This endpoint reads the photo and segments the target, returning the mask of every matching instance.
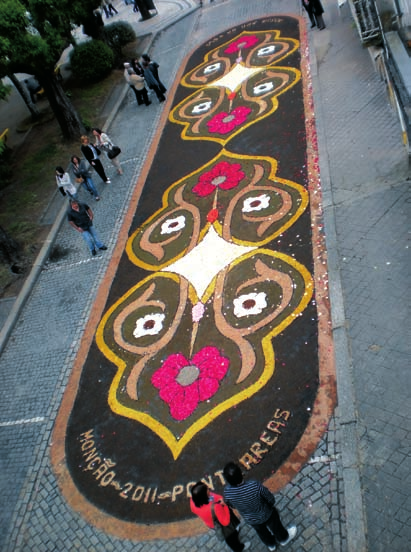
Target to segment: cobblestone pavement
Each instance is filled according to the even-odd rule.
[[[403,552],[410,541],[411,505],[405,489],[409,479],[409,398],[407,394],[406,370],[410,339],[406,340],[406,222],[410,204],[406,154],[402,146],[399,125],[366,50],[362,48],[348,14],[340,12],[331,0],[325,1],[327,30],[310,33],[313,85],[319,141],[334,331],[336,345],[339,406],[313,458],[278,496],[278,505],[285,522],[297,521],[299,535],[286,550],[318,552],[352,552],[389,550]],[[99,282],[103,277],[130,194],[157,128],[162,107],[154,101],[150,109],[137,111],[132,95],[127,95],[110,127],[110,134],[121,146],[124,175],[118,178],[109,171],[113,184],[103,187],[96,177],[103,200],[95,205],[96,227],[109,249],[91,260],[79,236],[64,224],[55,242],[67,254],[57,262],[45,266],[0,359],[2,375],[0,430],[1,549],[9,552],[83,550],[100,552],[119,550],[140,552],[225,549],[211,533],[189,538],[138,542],[121,540],[95,529],[69,508],[63,500],[50,467],[49,448],[53,424]],[[155,36],[151,53],[169,73],[163,72],[165,84],[170,85],[185,54],[209,36],[245,20],[273,13],[301,13],[299,0],[217,1],[193,12]],[[356,476],[359,466],[368,528],[366,545],[361,530],[362,506]],[[243,528],[242,535],[251,540],[254,552],[266,550],[251,529]],[[360,463],[358,467],[355,443],[358,435]],[[161,28],[160,13],[156,25]]]
[[[341,24],[332,27],[332,41],[321,35],[316,44],[319,94],[322,116],[321,124],[325,137],[325,149],[328,155],[331,202],[335,219],[336,247],[327,246],[336,255],[340,274],[345,312],[344,324],[350,355],[344,368],[345,373],[338,383],[341,405],[342,395],[341,379],[350,374],[354,385],[357,431],[359,439],[359,463],[367,527],[367,550],[378,552],[389,549],[398,552],[407,550],[411,541],[411,505],[409,497],[410,449],[410,396],[406,378],[410,361],[409,310],[404,299],[409,282],[410,268],[408,248],[409,240],[410,191],[405,148],[401,148],[399,124],[389,104],[382,82],[376,73],[367,50],[359,47],[355,29],[350,26],[350,19],[342,17]],[[327,12],[336,22],[338,15],[335,8]]]

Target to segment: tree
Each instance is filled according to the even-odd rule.
[[[0,69],[3,74],[11,75],[17,73],[26,73],[35,75],[44,90],[65,139],[70,140],[78,138],[85,130],[80,118],[63,89],[55,74],[55,67],[65,49],[70,43],[75,43],[71,32],[74,27],[81,24],[98,5],[100,0],[33,0],[0,0]]]
[[[33,102],[30,94],[27,89],[16,76],[15,74],[10,74],[12,75],[8,75],[10,79],[13,83],[15,87],[22,97],[34,120],[38,119],[40,117],[40,113],[37,107]]]

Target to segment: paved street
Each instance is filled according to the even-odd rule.
[[[410,201],[407,159],[402,143],[399,124],[367,51],[362,47],[346,6],[339,11],[336,1],[324,1],[326,29],[309,31],[310,61],[319,152],[338,390],[338,407],[315,454],[296,477],[278,495],[278,505],[285,523],[297,522],[299,535],[287,549],[293,551],[360,552],[364,550],[404,552],[411,539],[411,506],[409,497],[410,449],[410,401],[406,375],[409,364],[408,306],[409,252],[408,248]],[[138,542],[116,537],[89,524],[68,506],[60,492],[50,464],[51,433],[96,292],[106,270],[132,191],[160,122],[163,107],[154,100],[151,108],[137,111],[130,91],[110,119],[109,135],[122,147],[123,177],[110,173],[113,184],[102,190],[102,201],[95,207],[96,225],[109,250],[90,259],[82,241],[64,222],[55,242],[65,254],[59,261],[46,263],[0,357],[2,375],[0,431],[1,469],[0,549],[11,552],[79,550],[98,551],[157,551],[226,549],[211,533],[178,538],[164,530],[165,540]],[[193,2],[159,2],[159,15],[149,22],[154,34],[149,53],[160,63],[164,81],[169,89],[184,58],[194,47],[217,33],[249,19],[277,13],[302,15],[298,0],[232,0],[205,2],[201,9]],[[266,550],[250,528],[241,530],[256,552]]]

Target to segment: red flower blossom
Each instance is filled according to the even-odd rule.
[[[241,180],[245,177],[245,173],[241,169],[241,164],[237,163],[230,163],[226,161],[222,161],[213,167],[212,170],[202,174],[199,178],[198,183],[193,188],[194,193],[201,197],[205,197],[215,192],[217,186],[223,190],[228,190],[237,186]]]
[[[253,35],[248,35],[239,38],[228,46],[224,52],[228,54],[235,53],[243,49],[252,47],[259,42],[258,36]]]
[[[229,359],[221,356],[217,347],[207,346],[194,355],[190,362],[182,353],[173,354],[168,357],[160,368],[152,375],[151,382],[159,391],[159,397],[169,405],[171,417],[180,421],[184,420],[194,412],[200,402],[207,400],[213,396],[218,390],[220,382],[227,372],[229,365]]]
[[[207,124],[208,129],[210,133],[228,134],[234,129],[242,124],[246,121],[247,117],[252,110],[250,108],[243,106],[239,106],[231,111],[230,113],[224,112],[215,115]]]

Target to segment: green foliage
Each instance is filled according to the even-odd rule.
[[[7,85],[0,81],[0,100],[6,100],[8,96],[9,96],[12,89],[13,88],[9,85]]]
[[[32,155],[27,160],[23,167],[20,167],[20,172],[26,182],[29,183],[31,178],[37,179],[39,174],[44,167],[48,165],[49,161],[55,154],[57,150],[56,144],[52,143],[46,143],[42,148],[37,151]]]
[[[34,222],[24,221],[21,221],[11,224],[9,231],[11,235],[19,235],[19,240],[24,242],[24,240],[28,237],[34,232],[36,231],[36,225]]]
[[[91,122],[88,118],[84,117],[82,117],[82,122],[87,132],[90,132],[92,127],[92,123]]]
[[[44,89],[53,111],[62,131],[64,139],[71,139],[84,130],[76,112],[68,99],[65,95],[60,83],[56,82],[54,70],[57,63],[66,47],[74,41],[71,33],[74,27],[85,21],[97,6],[100,0],[59,0],[57,4],[52,0],[0,0],[0,77],[20,73],[27,73],[35,76]],[[0,89],[0,98],[5,92]]]
[[[65,46],[66,42],[61,33],[62,29],[54,26],[46,19],[40,23],[36,16],[36,8],[41,4],[45,4],[44,0],[29,0],[25,2],[17,0],[1,0],[0,5],[0,64],[3,70],[9,73],[24,72],[39,75],[49,70],[53,70],[55,64]]]
[[[119,22],[114,22],[104,27],[104,39],[106,43],[113,51],[118,60],[121,56],[121,52],[123,47],[127,44],[134,41],[136,37],[135,33],[132,27],[128,22],[122,21],[117,21]]]
[[[51,0],[0,0],[0,75],[23,72],[35,75],[40,78],[42,74],[52,73],[56,64],[67,45],[73,41],[71,32],[75,25],[81,24],[98,5],[100,0],[59,0],[58,6]]]
[[[77,45],[72,52],[70,59],[71,68],[74,76],[83,82],[96,82],[106,77],[113,67],[114,61],[114,54],[110,48],[104,43],[98,40],[91,40]]]

